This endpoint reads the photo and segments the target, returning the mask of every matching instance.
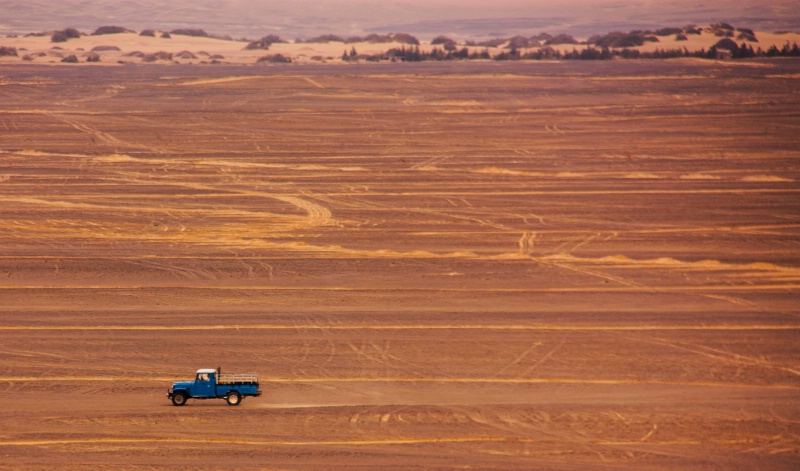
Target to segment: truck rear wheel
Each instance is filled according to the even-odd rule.
[[[188,398],[187,394],[183,392],[175,392],[172,397],[172,401],[175,406],[184,406]]]
[[[228,405],[233,406],[237,406],[241,403],[242,399],[241,394],[237,391],[230,391],[227,396],[226,399]]]

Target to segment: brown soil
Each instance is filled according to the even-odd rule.
[[[705,62],[639,61],[604,63],[470,64],[272,68],[119,67],[113,68],[15,66],[0,76],[0,385],[6,397],[0,412],[0,468],[235,468],[443,467],[579,469],[796,469],[800,461],[800,244],[800,107],[799,64],[790,60],[725,66]],[[164,395],[172,381],[191,378],[196,368],[219,366],[228,372],[259,372],[265,394],[232,408],[221,401],[195,401],[176,409]]]

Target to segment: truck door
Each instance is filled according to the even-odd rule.
[[[214,382],[208,373],[199,373],[196,378],[194,391],[193,392],[193,397],[214,397]]]

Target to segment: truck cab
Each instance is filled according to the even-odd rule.
[[[253,373],[235,374],[222,374],[220,368],[214,369],[205,368],[197,370],[194,381],[187,381],[175,382],[167,393],[167,397],[172,400],[175,406],[183,406],[188,399],[209,399],[224,398],[229,405],[238,406],[246,396],[261,396],[257,374]]]

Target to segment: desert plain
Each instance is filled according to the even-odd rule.
[[[798,469],[800,457],[800,62],[791,59],[730,62],[671,60],[662,61],[406,64],[270,67],[161,65],[105,67],[20,64],[0,69],[0,435],[0,469],[338,468],[639,469]],[[258,372],[264,394],[233,408],[220,401],[197,401],[175,408],[164,395],[173,381],[192,378],[196,368],[219,366],[227,372]]]

